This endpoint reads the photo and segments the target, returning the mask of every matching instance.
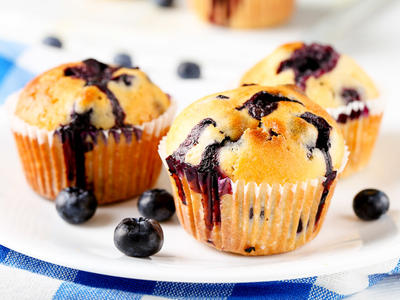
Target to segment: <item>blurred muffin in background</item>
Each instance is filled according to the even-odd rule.
[[[33,79],[19,94],[13,118],[12,128],[27,181],[36,192],[45,198],[54,199],[63,188],[74,186],[93,191],[100,205],[130,198],[141,193],[152,185],[157,178],[161,167],[161,162],[157,154],[157,146],[161,137],[168,131],[173,115],[173,106],[169,97],[150,81],[146,74],[138,69],[107,65],[93,59],[89,59],[81,62],[65,64],[52,69]]]
[[[294,6],[294,0],[189,0],[189,3],[199,16],[204,20],[214,24],[236,28],[260,28],[274,26],[283,23],[289,19],[293,12]]]

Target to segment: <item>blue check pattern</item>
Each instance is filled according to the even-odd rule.
[[[358,277],[362,276],[367,277],[368,284],[353,291],[344,293],[340,285],[357,285],[353,282],[348,282],[349,275],[337,274],[323,278],[319,277],[311,277],[291,280],[255,283],[216,284],[178,283],[127,279],[91,273],[60,266],[36,259],[19,253],[0,245],[0,264],[7,267],[29,272],[36,276],[41,276],[49,281],[53,280],[57,281],[58,287],[51,298],[56,299],[140,299],[147,295],[178,299],[210,299],[245,299],[340,299],[373,285],[388,276],[395,274],[400,274],[400,262],[381,274],[368,273],[363,275],[356,273]],[[29,50],[27,46],[12,42],[0,40],[0,104],[4,102],[8,95],[21,88],[33,77],[35,72],[28,71],[28,67],[21,65],[20,57]]]

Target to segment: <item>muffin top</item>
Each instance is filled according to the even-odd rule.
[[[251,85],[205,97],[193,103],[180,113],[174,122],[166,138],[166,160],[171,169],[176,169],[175,173],[189,166],[193,167],[200,173],[211,171],[221,173],[234,181],[238,180],[253,181],[259,183],[293,183],[323,177],[328,177],[341,167],[345,151],[343,138],[334,121],[322,108],[307,98],[300,90],[293,86],[265,87],[257,85]]]
[[[244,84],[256,83],[266,85],[294,84],[303,90],[309,98],[325,108],[335,108],[356,101],[363,101],[376,99],[379,93],[372,80],[356,62],[346,55],[337,53],[332,47],[314,43],[308,45],[301,42],[296,42],[283,45],[279,47],[271,54],[257,64],[245,74],[241,81]]]
[[[165,112],[170,104],[169,97],[150,81],[146,74],[136,68],[126,68],[107,65],[93,59],[88,59],[81,62],[65,64],[52,69],[40,75],[34,79],[24,88],[20,94],[16,109],[15,115],[30,125],[43,129],[51,131],[71,123],[77,115],[85,115],[89,117],[91,126],[101,129],[121,128],[128,125],[140,125],[156,118]]]

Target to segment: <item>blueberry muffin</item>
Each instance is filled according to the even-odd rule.
[[[205,97],[197,101],[182,111],[173,123],[168,134],[161,142],[159,152],[170,175],[179,219],[184,228],[198,240],[219,250],[246,255],[266,255],[291,251],[313,239],[321,228],[340,172],[347,158],[343,138],[334,120],[320,107],[291,86],[271,87],[251,85]]]
[[[294,6],[294,0],[189,0],[190,4],[197,14],[204,20],[217,25],[227,26],[237,28],[257,28],[268,27],[280,24],[288,20],[292,14]]]
[[[161,166],[157,153],[157,146],[162,136],[168,131],[173,115],[173,106],[169,97],[150,81],[146,74],[136,68],[125,68],[107,65],[93,59],[89,59],[84,61],[62,65],[43,73],[31,81],[19,94],[14,112],[12,128],[24,171],[28,182],[35,191],[44,197],[54,199],[63,188],[71,186],[93,190],[100,204],[110,203],[130,198],[141,193],[152,185],[158,176]]]
[[[382,103],[378,98],[379,92],[371,79],[356,62],[346,55],[338,53],[333,47],[317,44],[306,44],[298,42],[284,45],[276,49],[273,53],[257,64],[245,74],[242,80],[242,84],[256,83],[266,85],[294,84],[304,92],[311,99],[326,109],[337,122],[343,134],[350,152],[349,162],[342,175],[349,175],[365,167],[369,162],[378,134],[383,114]]]

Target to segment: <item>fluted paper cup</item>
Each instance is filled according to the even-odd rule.
[[[133,131],[139,128],[141,133],[131,132],[129,138],[120,130],[99,130],[92,134],[86,135],[85,143],[92,145],[92,149],[84,154],[85,158],[84,166],[87,186],[94,192],[100,205],[125,200],[138,195],[153,185],[157,179],[161,168],[161,162],[157,153],[157,147],[161,139],[168,131],[173,119],[177,107],[172,101],[167,111],[156,119],[138,126]],[[32,189],[45,198],[53,200],[61,190],[67,187],[76,185],[76,178],[68,177],[68,159],[65,155],[61,138],[56,131],[41,130],[28,124],[12,114],[11,120],[13,133],[26,178]],[[15,96],[9,102],[16,101]]]
[[[327,109],[328,113],[337,121],[338,125],[342,132],[350,153],[347,165],[341,176],[345,177],[355,173],[367,166],[371,158],[379,132],[380,127],[383,115],[384,103],[380,100],[372,100],[364,102],[359,101],[353,102],[346,106],[342,106],[334,109],[330,108]]]
[[[200,241],[219,250],[238,254],[255,256],[276,254],[291,251],[310,241],[318,234],[324,221],[337,182],[338,176],[334,179],[323,204],[321,201],[324,188],[325,177],[318,178],[298,183],[276,184],[271,185],[266,183],[260,184],[241,180],[234,182],[228,178],[230,186],[230,192],[220,196],[219,208],[220,212],[220,219],[215,219],[211,227],[207,215],[209,208],[205,206],[207,193],[197,192],[190,187],[193,182],[193,178],[198,177],[191,173],[189,179],[184,175],[179,177],[185,196],[185,200],[181,199],[175,179],[170,175],[178,217],[181,224],[187,232]],[[168,171],[168,166],[166,162],[165,137],[159,145],[159,153]],[[347,162],[348,150],[338,173],[342,172]],[[195,185],[201,185],[198,181]]]

